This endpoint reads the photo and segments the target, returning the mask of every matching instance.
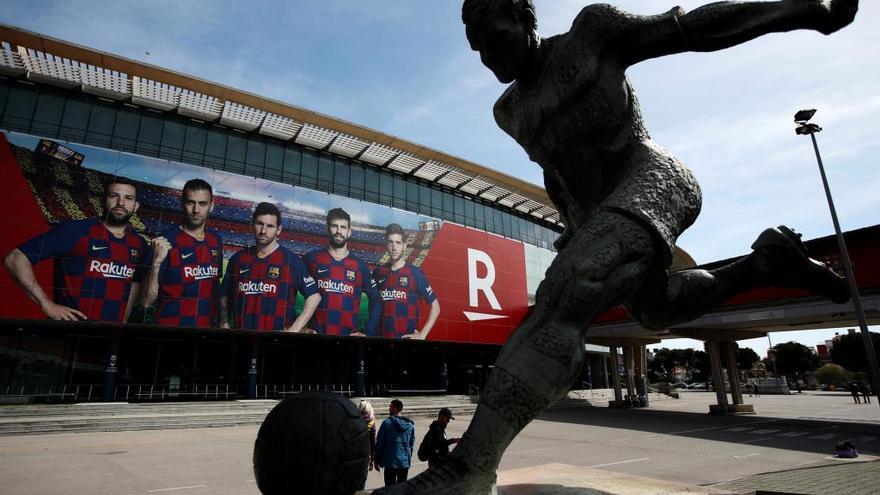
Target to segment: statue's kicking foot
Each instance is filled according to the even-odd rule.
[[[772,281],[780,285],[805,288],[824,296],[836,303],[843,303],[849,300],[850,295],[846,280],[822,263],[809,257],[800,234],[785,226],[766,229],[751,246],[763,270],[770,274]]]
[[[374,491],[373,495],[493,495],[497,493],[495,486],[496,478],[495,474],[477,472],[453,455],[443,464],[432,467],[415,477],[404,482]]]

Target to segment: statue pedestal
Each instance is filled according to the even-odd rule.
[[[710,405],[710,414],[715,415],[745,415],[756,414],[752,404],[741,404],[735,405],[729,404],[725,406],[716,404],[714,405]]]

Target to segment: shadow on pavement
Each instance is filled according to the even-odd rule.
[[[702,413],[660,411],[648,409],[631,409],[625,410],[594,407],[584,407],[550,410],[545,412],[538,418],[544,421],[578,424],[588,427],[592,426],[623,429],[733,443],[754,443],[767,447],[832,455],[835,443],[845,440],[853,440],[860,454],[880,455],[880,425],[851,422],[811,420],[754,416],[714,416]]]

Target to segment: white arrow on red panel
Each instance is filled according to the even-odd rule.
[[[490,314],[463,311],[463,313],[469,321],[478,321],[507,318],[508,316],[504,315]]]

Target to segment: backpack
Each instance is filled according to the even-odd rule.
[[[424,462],[428,460],[431,452],[430,439],[429,437],[430,433],[430,429],[424,436],[418,449],[417,453],[417,457],[420,461]]]

